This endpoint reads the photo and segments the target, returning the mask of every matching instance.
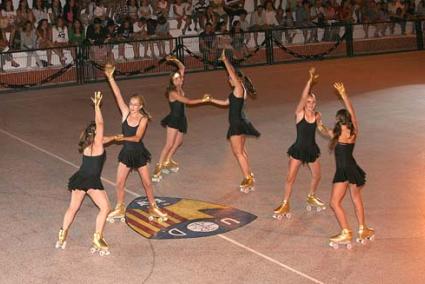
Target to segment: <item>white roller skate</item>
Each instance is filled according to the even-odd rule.
[[[58,235],[58,239],[55,245],[55,248],[59,248],[64,249],[66,248],[66,239],[68,234],[68,230],[63,230],[62,227],[59,231]]]
[[[369,228],[365,225],[360,225],[359,228],[358,233],[358,237],[356,238],[356,242],[360,243],[363,245],[365,245],[367,240],[372,241],[374,240],[375,236],[375,232],[373,228]]]
[[[100,256],[109,255],[110,253],[108,245],[101,234],[99,233],[95,233],[93,236],[92,247],[90,248],[90,252],[93,254],[97,252],[98,252]]]
[[[110,223],[114,223],[117,219],[121,221],[121,222],[125,222],[125,204],[123,203],[117,203],[117,204],[114,210],[108,214],[107,221]]]
[[[254,178],[250,175],[243,179],[240,185],[240,191],[245,193],[249,193],[251,191],[255,191]]]
[[[352,242],[352,231],[348,229],[343,229],[340,234],[334,236],[329,239],[329,246],[330,246],[335,249],[339,249],[339,245],[345,245],[347,249],[351,249],[352,247],[351,240]]]
[[[317,197],[313,194],[308,194],[306,202],[307,202],[306,206],[306,210],[308,211],[312,211],[314,209],[318,212],[319,212],[326,209],[326,207],[323,201],[322,201]]]
[[[281,205],[274,210],[273,218],[280,220],[284,217],[285,217],[288,219],[292,218],[291,217],[289,201],[285,200],[284,200]]]
[[[165,173],[164,170],[170,171],[169,172],[165,174],[167,174],[170,172],[176,173],[179,171],[179,166],[177,162],[171,159],[164,163],[164,167],[163,172]]]
[[[164,222],[168,220],[168,215],[164,212],[162,212],[156,204],[151,204],[149,208],[149,218],[148,216],[149,221],[153,221],[156,220],[160,222]]]

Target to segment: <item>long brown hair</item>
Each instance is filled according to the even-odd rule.
[[[85,129],[85,130],[81,132],[80,139],[78,145],[78,151],[81,153],[83,153],[84,149],[89,146],[94,142],[94,140],[96,133],[96,123],[93,121],[91,121]]]
[[[354,133],[354,126],[351,117],[350,113],[345,109],[341,109],[337,111],[336,118],[337,121],[333,129],[333,134],[334,134],[333,138],[332,138],[329,146],[330,150],[334,150],[342,131],[341,132],[341,127],[342,125],[346,125],[349,130],[350,128],[350,135],[351,137]]]
[[[130,96],[130,100],[134,98],[137,98],[142,106],[142,108],[140,110],[141,114],[148,118],[149,121],[150,119],[151,121],[152,117],[148,111],[146,111],[146,104],[143,96],[136,94],[134,94]]]
[[[237,74],[241,81],[244,87],[247,92],[247,94],[253,98],[256,98],[257,92],[250,78],[241,71],[239,70],[238,69]]]
[[[169,97],[169,93],[173,91],[177,91],[177,87],[175,85],[173,81],[174,76],[177,74],[182,75],[178,72],[180,71],[175,71],[170,74],[169,81],[169,85],[168,85],[166,90],[166,94],[165,94],[167,98]]]

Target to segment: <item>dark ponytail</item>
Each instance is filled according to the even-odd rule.
[[[350,129],[350,135],[351,137],[354,133],[354,126],[352,122],[350,113],[345,109],[341,109],[337,112],[336,117],[337,121],[333,129],[333,133],[334,135],[332,139],[331,140],[329,147],[331,151],[334,150],[339,138],[341,134],[342,125],[346,125],[347,128]]]
[[[256,98],[257,93],[255,88],[250,78],[241,71],[239,69],[237,72],[238,77],[240,78],[242,83],[244,87],[247,92],[247,94],[253,98]]]
[[[96,133],[96,123],[93,121],[91,121],[84,131],[83,130],[80,136],[80,140],[78,144],[78,151],[81,153],[83,153],[84,149],[93,143]]]

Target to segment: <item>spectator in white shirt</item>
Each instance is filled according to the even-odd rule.
[[[52,29],[52,41],[54,46],[63,47],[69,45],[69,39],[68,30],[66,26],[63,18],[59,18],[57,19],[57,23]],[[59,48],[61,49],[58,49],[57,53],[60,58],[60,62],[64,65],[65,65],[66,59],[63,52],[63,48]]]
[[[35,18],[35,22],[37,26],[39,22],[44,19],[48,20],[49,23],[49,18],[47,9],[44,7],[44,3],[43,0],[34,0],[32,12]]]

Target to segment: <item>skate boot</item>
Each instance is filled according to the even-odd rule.
[[[254,182],[256,181],[255,178],[254,173],[252,172],[250,172],[250,176]]]
[[[245,193],[249,193],[251,191],[255,191],[254,180],[251,176],[247,176],[249,177],[244,178],[240,185],[240,191]]]
[[[323,201],[322,201],[317,197],[313,194],[308,194],[306,202],[307,202],[306,209],[308,211],[310,211],[315,208],[317,212],[319,212],[326,209],[326,207]]]
[[[165,170],[170,171],[174,173],[177,173],[179,169],[179,166],[177,162],[171,159],[169,160],[164,163],[164,167],[165,167],[163,171]]]
[[[59,231],[58,236],[58,241],[56,243],[55,248],[58,248],[65,249],[66,245],[66,239],[68,234],[68,230],[63,230],[62,227]]]
[[[111,223],[114,223],[116,219],[118,219],[122,222],[125,222],[125,204],[123,203],[117,203],[117,204],[114,210],[108,214],[107,221]]]
[[[97,252],[98,252],[100,256],[109,255],[110,253],[108,246],[108,245],[101,234],[99,233],[94,233],[93,237],[92,246],[89,251],[93,254]]]
[[[273,218],[280,220],[284,217],[285,217],[288,219],[292,218],[291,217],[289,201],[285,200],[284,200],[281,205],[274,210],[274,213]]]
[[[356,242],[363,244],[363,245],[366,244],[366,240],[368,240],[373,241],[375,236],[375,232],[373,228],[369,228],[365,225],[360,225],[359,228],[358,233],[358,237],[356,238]]]
[[[329,239],[329,245],[335,249],[339,249],[339,245],[346,245],[347,250],[352,248],[351,239],[352,241],[352,231],[348,229],[343,229],[340,234],[334,236]]]
[[[168,215],[164,212],[160,210],[156,203],[152,204],[151,203],[149,210],[149,218],[148,216],[149,221],[153,221],[156,219],[160,222],[164,222],[168,220]]]
[[[163,173],[164,165],[159,163],[158,164],[157,163],[153,172],[152,179],[153,182],[160,182],[162,178],[162,171]]]

